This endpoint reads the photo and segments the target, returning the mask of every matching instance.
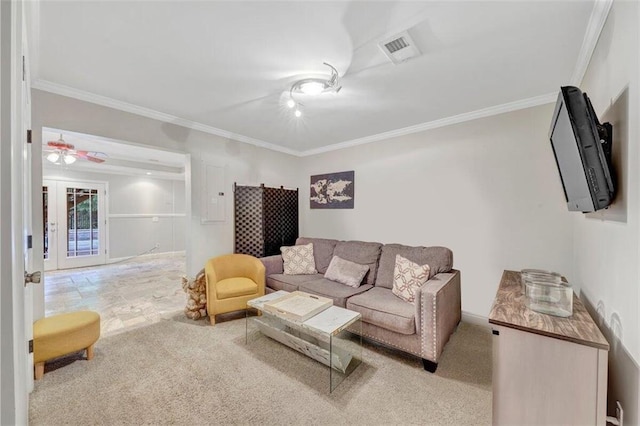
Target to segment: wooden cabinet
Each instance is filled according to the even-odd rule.
[[[531,311],[525,305],[518,271],[504,271],[489,318],[493,331],[493,425],[604,425],[606,416],[607,360],[609,345],[580,300],[574,295],[572,316],[564,318],[547,315]]]

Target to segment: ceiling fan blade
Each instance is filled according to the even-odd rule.
[[[91,157],[89,156],[85,158],[88,160],[97,163],[101,163],[105,162],[105,160],[100,158],[95,157]]]
[[[83,159],[97,163],[102,163],[108,158],[107,154],[101,152],[83,151],[77,151],[76,154],[78,157]]]
[[[58,140],[60,141],[49,141],[47,142],[47,146],[57,149],[64,150],[72,150],[74,149],[74,145]]]

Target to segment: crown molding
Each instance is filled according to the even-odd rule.
[[[374,142],[424,131],[487,117],[555,102],[557,98],[557,92],[547,94],[525,99],[477,110],[424,123],[399,129],[339,143],[315,149],[304,151],[299,155],[304,156],[310,156]]]
[[[570,85],[578,86],[581,84],[602,31],[614,0],[596,0],[591,13],[583,41],[578,57],[575,68],[570,80]]]
[[[553,93],[525,99],[486,108],[394,130],[334,144],[319,148],[303,151],[298,151],[287,148],[199,123],[121,101],[87,92],[44,80],[37,80],[32,83],[33,88],[123,111],[196,130],[279,152],[299,157],[305,157],[369,143],[455,124],[554,102],[558,94]]]
[[[407,127],[334,144],[304,151],[298,151],[287,148],[199,123],[128,103],[44,80],[37,80],[32,83],[32,88],[92,103],[173,124],[246,143],[279,152],[299,157],[305,157],[333,151],[433,129],[509,112],[555,102],[557,97],[557,93],[552,93],[494,106]]]
[[[45,80],[37,79],[32,84],[32,88],[92,103],[138,115],[210,134],[271,150],[295,156],[299,156],[300,152],[274,144],[207,125],[168,114],[122,101],[77,89]]]

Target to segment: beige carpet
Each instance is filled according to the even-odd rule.
[[[213,328],[204,321],[190,322],[179,313],[172,319],[101,339],[96,345],[95,358],[91,361],[84,360],[82,355],[70,356],[48,364],[44,378],[37,382],[30,399],[30,423],[34,425],[86,424],[280,424],[491,424],[491,336],[489,330],[462,322],[447,347],[435,375],[424,372],[420,359],[366,342],[363,353],[364,361],[332,394],[328,394],[328,368],[264,336],[245,346],[245,319],[220,322]]]

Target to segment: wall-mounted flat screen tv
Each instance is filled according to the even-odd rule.
[[[563,86],[559,93],[549,133],[550,139],[560,176],[569,211],[593,212],[607,207],[612,203],[615,193],[615,186],[611,164],[612,127],[609,123],[600,124],[588,96],[578,88],[570,86]]]

